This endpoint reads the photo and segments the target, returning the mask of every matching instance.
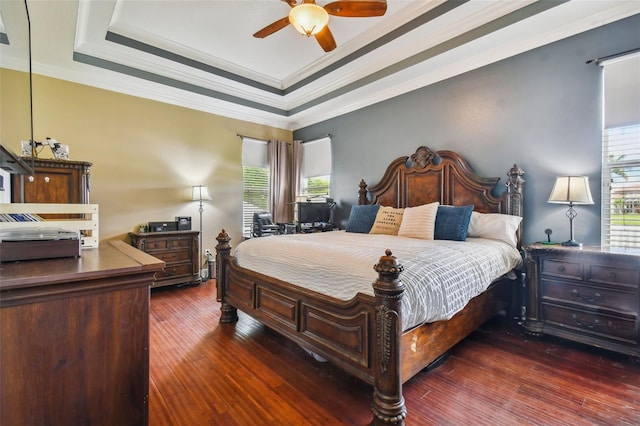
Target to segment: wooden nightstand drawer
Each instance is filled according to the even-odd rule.
[[[614,312],[618,312],[631,315],[635,315],[638,307],[638,294],[634,293],[619,291],[609,288],[599,288],[580,285],[579,283],[569,283],[552,280],[542,279],[541,282],[542,288],[542,292],[541,296],[543,301],[556,301],[563,302],[595,308],[604,308]]]
[[[155,252],[150,250],[148,253],[168,263],[174,262],[187,261],[191,261],[191,252],[188,250],[167,251]]]
[[[191,247],[192,243],[190,239],[184,238],[179,238],[177,239],[173,239],[169,241],[169,247],[173,249],[180,248],[184,248]]]
[[[167,249],[169,245],[169,241],[166,239],[150,239],[145,241],[145,251]]]
[[[604,337],[622,341],[625,343],[638,344],[638,331],[636,328],[636,320],[631,318],[627,319],[603,314],[585,311],[570,309],[553,305],[548,305],[543,303],[543,312],[546,323],[565,328],[570,328],[575,330],[579,330],[584,333],[600,337]]]
[[[167,265],[164,270],[156,274],[156,279],[170,278],[174,278],[180,276],[188,276],[192,273],[192,265],[188,263],[186,264]]]
[[[599,265],[589,265],[588,271],[586,279],[589,281],[599,283],[607,283],[615,285],[619,285],[628,286],[632,288],[638,288],[640,280],[640,270],[636,269],[637,270],[610,267]]]
[[[583,279],[583,264],[579,262],[560,261],[560,260],[542,258],[540,264],[541,274],[558,277],[581,280]]]

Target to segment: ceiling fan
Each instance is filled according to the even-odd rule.
[[[291,8],[289,15],[265,27],[254,34],[255,38],[264,38],[292,24],[300,33],[309,37],[314,36],[324,51],[328,52],[336,48],[336,42],[328,26],[329,15],[344,17],[369,17],[382,16],[386,13],[387,7],[386,0],[340,0],[331,2],[322,7],[316,4],[315,0],[281,0],[288,3]]]

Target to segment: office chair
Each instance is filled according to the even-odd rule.
[[[253,224],[252,235],[255,237],[260,237],[272,235],[276,235],[281,234],[283,228],[279,225],[274,223],[272,217],[271,213],[262,211],[264,212],[255,212],[253,215]]]

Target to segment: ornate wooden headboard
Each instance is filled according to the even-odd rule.
[[[425,146],[421,146],[410,156],[399,157],[390,163],[379,183],[369,188],[363,179],[360,184],[358,204],[377,204],[400,208],[416,206],[437,201],[446,205],[474,205],[474,210],[483,213],[498,213],[523,216],[523,201],[524,171],[515,164],[507,173],[506,189],[502,195],[496,198],[492,193],[500,178],[485,178],[477,175],[460,155],[452,151],[444,150],[435,152]]]

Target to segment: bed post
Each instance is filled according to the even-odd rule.
[[[523,217],[523,192],[525,181],[522,176],[525,174],[524,170],[516,164],[514,164],[507,174],[508,178],[506,184],[507,188],[506,201],[506,212],[503,213]],[[522,223],[521,222],[517,233],[518,241],[518,247],[521,246]]]
[[[359,184],[358,199],[358,204],[361,205],[365,205],[369,204],[369,202],[367,198],[367,185],[363,178]]]
[[[385,253],[374,267],[379,276],[373,284],[374,293],[376,298],[375,317],[375,338],[374,363],[375,385],[371,409],[373,413],[372,425],[404,425],[406,410],[402,393],[402,386],[400,348],[402,332],[401,298],[404,291],[404,285],[398,277],[403,268],[388,248]]]
[[[226,288],[228,276],[227,273],[227,266],[229,261],[231,248],[230,242],[231,238],[223,228],[216,238],[218,242],[216,246],[216,266],[217,264],[216,279],[217,301],[221,303],[221,312],[220,323],[228,323],[237,322],[238,318],[237,309],[224,301],[224,296],[226,293]]]

